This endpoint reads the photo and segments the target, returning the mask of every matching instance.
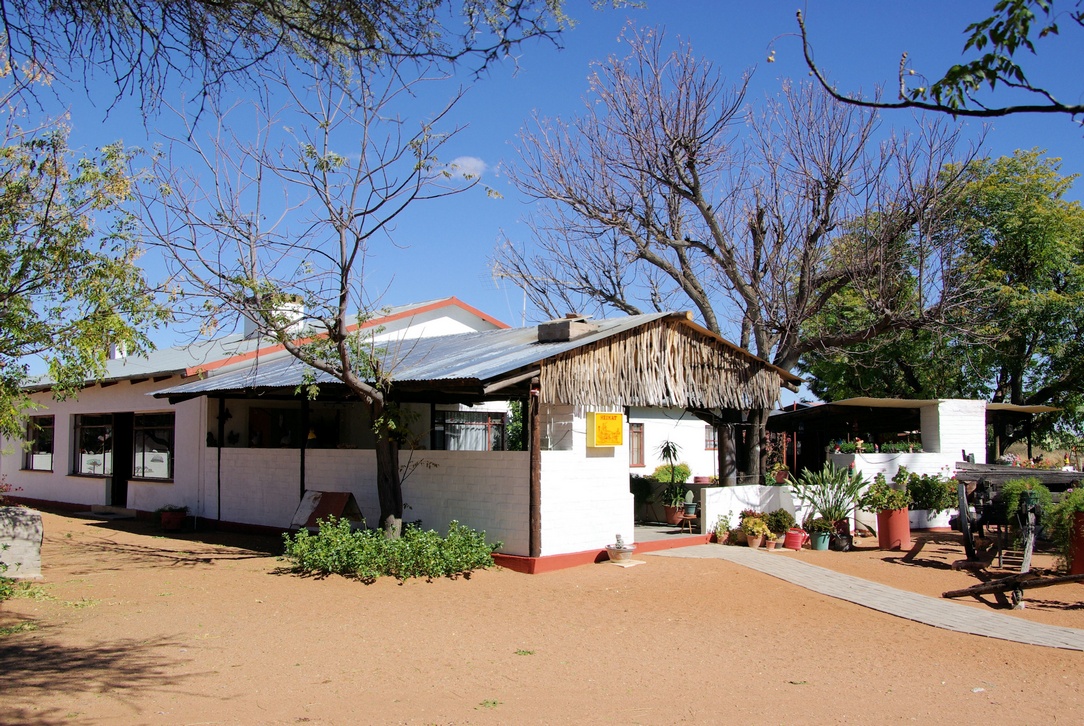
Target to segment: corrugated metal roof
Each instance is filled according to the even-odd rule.
[[[240,332],[209,340],[199,340],[183,345],[154,350],[145,356],[130,356],[106,361],[105,373],[94,382],[103,382],[175,374],[179,374],[231,358],[252,353],[261,347],[276,348],[279,344],[263,338],[246,338]],[[453,298],[442,298],[434,300],[406,304],[381,309],[374,320],[379,324],[379,318],[394,316],[415,309],[430,306]],[[43,375],[27,387],[32,390],[48,389],[54,382]],[[277,350],[268,354],[264,361],[290,355]],[[251,365],[252,361],[243,361],[246,368]]]
[[[550,358],[675,314],[671,313],[655,313],[620,318],[590,321],[598,327],[594,331],[570,341],[538,343],[538,327],[496,330],[417,339],[406,341],[384,351],[385,368],[396,383],[439,381],[475,381],[483,384],[530,367]],[[309,380],[318,384],[339,383],[333,376],[313,369],[290,356],[273,360],[262,360],[241,370],[210,374],[206,378],[159,391],[156,396],[187,396],[239,391],[254,388],[294,388]],[[723,341],[727,347],[753,358],[748,352]],[[788,372],[776,369],[786,378],[795,378]]]
[[[599,326],[595,331],[571,341],[551,343],[538,343],[536,327],[497,330],[406,340],[383,352],[385,368],[396,382],[406,382],[468,380],[487,381],[607,337],[665,317],[667,312],[608,320],[593,321]],[[156,396],[182,396],[260,388],[295,387],[303,383],[309,374],[317,384],[336,383],[337,378],[311,368],[291,356],[260,361],[242,370],[234,370],[159,391]]]

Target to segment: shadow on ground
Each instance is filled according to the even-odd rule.
[[[34,635],[4,638],[0,654],[0,671],[3,675],[4,691],[3,722],[40,725],[72,722],[79,715],[76,711],[38,709],[32,705],[39,697],[60,692],[70,695],[91,694],[123,703],[137,695],[144,697],[148,691],[163,691],[167,685],[172,688],[199,674],[188,674],[178,677],[175,670],[181,660],[170,655],[183,645],[169,637],[150,640],[124,639],[112,642],[99,642],[76,648],[54,644],[37,630]]]

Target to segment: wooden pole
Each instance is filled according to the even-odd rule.
[[[532,379],[528,405],[529,411],[530,441],[529,502],[529,556],[534,557],[541,557],[541,442],[540,419],[540,395],[539,378]]]
[[[1084,581],[1084,574],[1045,577],[1041,577],[1028,573],[1023,573],[985,583],[977,584],[968,588],[944,592],[942,598],[954,598],[1009,591],[1018,589],[1022,590],[1047,587],[1067,583]]]

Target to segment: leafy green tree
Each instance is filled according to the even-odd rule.
[[[1060,174],[1060,161],[1033,150],[1016,152],[1013,156],[975,161],[967,167],[968,183],[955,212],[954,226],[966,242],[968,256],[961,258],[957,274],[976,278],[979,292],[968,307],[956,310],[955,334],[908,333],[868,344],[808,353],[802,363],[816,393],[831,400],[860,394],[899,397],[980,397],[1003,403],[1060,406],[1061,412],[1037,419],[1038,431],[1060,445],[1077,442],[1084,427],[1084,265],[1084,212],[1079,203],[1064,198],[1076,177]],[[853,297],[841,292],[815,322],[831,317],[860,319],[869,313]]]
[[[64,127],[34,135],[11,134],[0,150],[0,433],[22,439],[25,410],[29,403],[24,387],[29,381],[29,361],[36,357],[46,363],[55,394],[63,398],[103,371],[110,343],[120,345],[135,353],[147,349],[146,327],[165,319],[166,313],[155,301],[136,262],[139,252],[131,220],[121,207],[132,194],[126,154],[117,146],[105,146],[95,158],[75,158],[68,147]]]
[[[996,117],[1022,113],[1050,113],[1075,115],[1084,113],[1084,104],[1059,100],[1053,90],[1034,81],[1019,59],[1020,55],[1037,55],[1036,41],[1061,35],[1061,21],[1065,20],[1071,29],[1084,30],[1084,12],[1081,0],[1067,3],[1074,9],[1064,13],[1055,12],[1055,0],[997,0],[991,15],[968,25],[964,32],[967,37],[963,50],[964,54],[973,53],[974,57],[948,68],[940,78],[930,79],[913,69],[907,53],[902,53],[898,76],[898,101],[873,100],[837,91],[814,61],[811,44],[801,11],[797,14],[805,59],[811,72],[828,92],[839,101],[866,107],[892,109],[911,108],[948,113],[954,116]],[[999,85],[1023,100],[1019,103],[991,104],[983,95],[984,91],[995,91]]]

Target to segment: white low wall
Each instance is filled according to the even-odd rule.
[[[905,467],[909,472],[921,475],[926,474],[930,475],[939,474],[947,478],[955,473],[955,465],[959,460],[959,454],[919,452],[920,453],[876,453],[850,454],[834,453],[830,455],[830,460],[836,467],[846,469],[853,463],[856,471],[862,473],[865,478],[871,482],[878,473],[883,473],[890,482],[900,467]]]
[[[706,532],[713,531],[717,520],[721,516],[729,515],[731,528],[738,527],[741,511],[751,509],[761,512],[769,512],[782,508],[795,515],[795,519],[800,523],[805,515],[805,509],[797,504],[788,486],[743,485],[731,487],[711,487],[701,490],[701,503],[702,521]]]
[[[454,519],[467,526],[486,532],[487,541],[503,541],[502,553],[527,555],[529,547],[528,487],[529,456],[523,452],[421,451],[414,454],[424,460],[403,482],[404,521],[421,520],[422,526],[446,534],[448,523]],[[222,520],[287,529],[300,499],[300,452],[295,449],[258,449],[222,448]],[[378,526],[379,506],[376,488],[376,458],[373,450],[341,449],[316,449],[306,451],[306,489],[323,491],[352,492],[369,526]],[[215,449],[210,449],[206,458],[205,485],[198,508],[202,516],[215,517],[217,471]],[[403,452],[400,463],[406,464],[408,453]]]

